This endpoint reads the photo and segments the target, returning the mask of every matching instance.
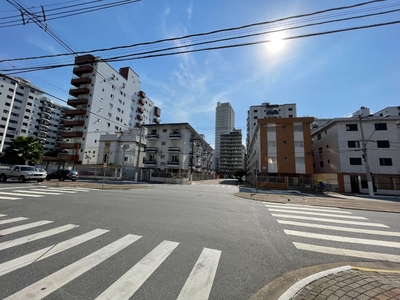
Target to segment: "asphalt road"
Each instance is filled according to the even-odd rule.
[[[0,226],[0,298],[21,299],[95,299],[116,282],[128,278],[122,285],[109,292],[122,291],[132,299],[179,299],[196,299],[194,292],[199,292],[200,299],[230,299],[248,299],[265,285],[284,273],[313,265],[346,261],[368,261],[368,258],[324,253],[298,248],[294,243],[309,245],[323,245],[329,248],[337,247],[338,241],[317,239],[316,234],[327,236],[327,230],[323,228],[303,228],[299,225],[281,224],[278,220],[304,222],[304,220],[275,216],[296,213],[278,211],[281,207],[266,207],[263,202],[244,199],[233,196],[238,190],[233,180],[216,184],[174,185],[155,184],[143,189],[127,190],[101,190],[48,188],[27,184],[12,183],[0,185],[0,197],[20,198],[16,200],[0,199]],[[400,227],[397,214],[346,210],[341,209],[340,213],[316,211],[320,215],[326,213],[335,216],[319,216],[327,220],[305,221],[337,226],[359,228],[360,232],[346,233],[347,237],[358,238],[355,242],[346,242],[346,249],[369,253],[382,253],[397,257],[400,240],[399,235],[378,235],[361,231],[367,229],[400,233]],[[12,245],[21,238],[70,224],[71,229],[28,242],[24,241],[19,245]],[[94,230],[94,237],[86,237],[80,243],[58,253],[51,253],[69,240]],[[10,233],[5,229],[45,220],[54,222]],[[22,257],[44,248],[45,250],[16,270],[15,264],[21,264]],[[116,250],[110,249],[120,238],[125,244]],[[28,219],[2,224],[2,220],[7,220],[23,217]],[[339,224],[341,220],[366,223],[354,224]],[[314,236],[303,236],[312,230]],[[397,242],[388,245],[382,241]],[[325,222],[334,218],[336,222]],[[105,247],[104,253],[97,251]]]

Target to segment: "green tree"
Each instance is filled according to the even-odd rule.
[[[42,161],[43,155],[43,147],[41,143],[33,137],[29,136],[25,137],[26,136],[18,136],[12,139],[11,138],[11,143],[8,147],[4,149],[3,158],[3,162],[14,164],[21,164],[38,163]]]
[[[243,182],[242,177],[246,175],[247,174],[246,170],[242,169],[238,169],[234,172],[234,176],[238,179],[239,182]]]

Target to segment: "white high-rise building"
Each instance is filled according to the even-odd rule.
[[[0,75],[0,104],[2,108],[0,111],[0,135],[1,141],[0,152],[10,144],[12,138],[19,136],[32,136],[40,140],[44,148],[44,152],[53,151],[57,146],[57,142],[60,121],[67,107],[58,104],[44,96],[44,92],[23,78],[6,75]]]
[[[215,118],[215,156],[218,160],[220,156],[220,150],[221,134],[228,134],[234,130],[235,126],[235,113],[230,103],[229,102],[223,103],[218,102],[217,104]]]
[[[60,144],[60,148],[69,150],[67,154],[61,154],[63,159],[79,163],[90,164],[97,163],[99,156],[99,147],[100,135],[124,131],[147,124],[156,124],[160,123],[161,110],[151,101],[141,89],[141,83],[137,74],[130,67],[125,67],[117,71],[99,57],[95,57],[91,54],[75,57],[75,66],[73,70],[74,76],[70,82],[74,87],[69,90],[71,97],[67,102],[76,109],[67,110],[66,115],[71,119],[63,121],[63,126],[67,129],[60,134],[69,142]]]
[[[257,125],[257,119],[276,118],[293,118],[297,117],[296,107],[296,103],[288,104],[270,104],[269,102],[265,102],[260,105],[250,106],[247,116],[247,129],[246,146],[248,150],[249,148],[252,137],[254,133],[254,130]]]

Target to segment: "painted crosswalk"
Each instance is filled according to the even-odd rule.
[[[2,214],[0,217],[2,221],[13,220],[12,222],[3,222],[8,228],[0,228],[0,235],[7,236],[8,240],[0,243],[0,252],[8,248],[22,246],[36,240],[43,240],[35,246],[38,248],[29,253],[22,250],[23,255],[0,263],[0,284],[10,285],[13,283],[1,281],[7,275],[14,272],[23,272],[25,267],[29,267],[31,272],[41,261],[54,256],[64,255],[91,240],[95,241],[103,236],[113,234],[110,230],[99,228],[82,233],[82,227],[74,224],[54,225],[58,222],[49,220],[31,221],[25,217],[12,217]],[[136,242],[147,238],[142,236],[133,234],[127,234],[121,237],[117,237],[107,244],[101,246],[92,246],[91,253],[67,265],[60,264],[60,268],[54,272],[18,288],[18,290],[2,296],[6,299],[43,299],[73,281],[79,281],[82,275],[95,273],[99,276],[95,268],[126,249],[135,250]],[[149,281],[157,285],[149,279],[153,277],[160,278],[159,276],[153,276],[168,259],[173,252],[178,251],[180,243],[167,240],[161,241],[138,261],[128,260],[123,262],[130,268],[124,273],[114,278],[112,282],[90,298],[95,299],[130,299],[144,285]],[[180,300],[193,299],[208,299],[216,276],[221,255],[221,251],[215,249],[203,248],[199,256],[191,258],[190,272],[185,270],[185,274],[176,274],[177,278],[182,278],[179,291],[174,291]],[[69,237],[54,244],[46,243],[46,238],[52,236],[62,237],[65,235]],[[25,230],[29,231],[29,235],[21,236]],[[109,278],[110,273],[99,275]],[[166,276],[172,276],[171,271],[167,271]],[[15,225],[17,221],[25,224]],[[79,232],[75,233],[76,228],[80,228]],[[17,237],[13,238],[15,233],[19,233]],[[37,274],[41,274],[39,268]]]
[[[379,223],[371,222],[366,217],[355,216],[352,212],[341,209],[328,207],[322,207],[264,202],[265,206],[271,214],[283,228],[284,233],[290,237],[294,246],[300,250],[308,251],[327,254],[345,256],[375,260],[381,260],[395,262],[400,262],[400,255],[394,254],[392,249],[400,249],[400,232],[391,231],[387,225]],[[368,249],[372,251],[365,251]]]
[[[3,200],[19,200],[29,198],[40,198],[48,196],[56,196],[81,193],[86,193],[91,191],[95,191],[98,189],[82,188],[76,187],[72,188],[62,187],[49,187],[43,186],[39,187],[33,186],[25,188],[17,187],[19,188],[0,188],[0,201]]]

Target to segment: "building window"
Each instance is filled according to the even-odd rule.
[[[346,124],[346,131],[358,131],[358,125],[356,124]]]
[[[389,140],[378,140],[377,143],[377,147],[380,148],[390,148],[390,144]]]
[[[289,118],[292,118],[293,116],[294,115],[289,115]]]
[[[348,141],[348,148],[360,148],[360,142],[358,141]]]
[[[162,145],[166,145],[166,141],[162,141],[161,144]]]
[[[329,145],[326,145],[326,148],[329,148]]]
[[[167,131],[167,129],[163,129],[163,133],[166,133]]]
[[[288,157],[284,157],[284,161],[287,162],[288,161]]]
[[[179,155],[171,155],[171,161],[174,162],[179,162]]]
[[[252,111],[255,113],[259,111],[257,110]]]
[[[286,146],[287,145],[287,141],[283,141],[283,145]]]
[[[287,126],[286,128],[286,125],[283,125],[282,128],[284,130],[286,130]]]
[[[330,160],[326,161],[329,163],[327,164],[330,164]]]
[[[390,158],[379,158],[380,165],[383,166],[390,166],[394,165],[392,163],[392,159]]]
[[[322,139],[321,138],[321,134],[318,134],[317,137],[318,140]]]
[[[362,165],[362,161],[361,158],[349,158],[350,165]]]
[[[288,111],[292,111],[294,109],[292,108],[288,108]]]
[[[322,147],[319,147],[319,153],[322,153],[323,152]]]
[[[258,119],[258,116],[254,116],[254,119]]]
[[[385,123],[376,123],[375,126],[375,130],[387,130],[387,124]]]
[[[320,167],[324,167],[324,162],[322,161],[319,162]]]

